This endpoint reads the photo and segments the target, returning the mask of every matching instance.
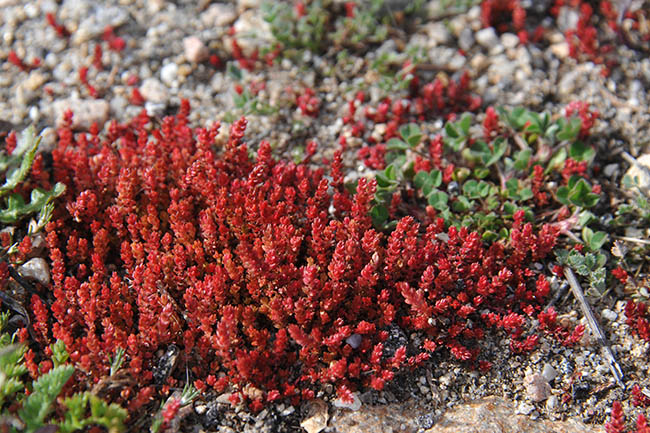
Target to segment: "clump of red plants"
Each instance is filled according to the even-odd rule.
[[[648,52],[647,43],[650,39],[650,33],[642,23],[648,20],[648,8],[629,9],[629,2],[613,2],[609,0],[554,0],[548,7],[548,12],[557,19],[563,10],[573,10],[579,15],[575,27],[565,30],[565,38],[569,46],[569,55],[580,61],[591,61],[605,66],[602,70],[604,75],[609,74],[611,68],[617,64],[614,47],[622,41],[632,48]],[[531,18],[519,0],[482,0],[481,5],[481,19],[484,27],[494,27],[498,32],[515,31],[522,43],[541,41],[544,33],[544,27],[534,23],[547,16],[546,12]],[[528,32],[533,31],[532,37]]]
[[[214,145],[220,125],[194,130],[188,125],[189,103],[184,101],[177,116],[165,118],[157,128],[145,112],[128,124],[111,123],[104,137],[93,127],[90,133],[73,133],[68,125],[59,129],[51,180],[67,184],[66,194],[45,231],[53,284],[41,296],[32,297],[34,343],[30,352],[31,366],[49,362],[45,348],[56,339],[64,340],[71,359],[93,384],[108,374],[116,348],[126,349],[125,370],[137,384],[112,397],[135,411],[160,389],[164,392],[176,382],[173,376],[158,384],[154,370],[161,352],[174,345],[181,349],[181,359],[198,387],[232,392],[231,402],[246,402],[252,410],[260,410],[266,402],[282,399],[294,404],[313,397],[325,383],[334,385],[340,398],[349,399],[353,391],[369,387],[381,390],[401,368],[415,368],[441,349],[473,368],[490,368],[480,351],[485,332],[507,332],[515,353],[533,350],[538,339],[526,333],[525,322],[541,313],[550,291],[548,280],[527,265],[545,257],[554,246],[558,230],[543,225],[537,233],[518,211],[510,224],[511,238],[486,245],[477,233],[445,226],[441,219],[418,221],[410,215],[400,219],[392,232],[376,231],[368,214],[376,187],[375,180],[360,179],[353,195],[344,186],[340,150],[336,154],[327,180],[325,169],[273,159],[269,143],[261,142],[253,159],[244,138],[246,119],[234,121],[226,144]],[[418,338],[395,341],[392,336],[397,327]]]
[[[446,79],[436,78],[432,81],[422,83],[415,66],[408,63],[403,67],[412,74],[408,86],[408,94],[401,98],[384,97],[377,106],[363,105],[366,95],[362,92],[358,92],[354,99],[350,100],[348,106],[348,114],[343,118],[344,124],[351,125],[350,131],[352,136],[361,138],[371,146],[364,146],[358,151],[358,156],[366,166],[375,169],[383,169],[385,165],[386,142],[392,138],[398,136],[399,127],[410,122],[420,122],[442,116],[449,120],[455,120],[457,113],[477,111],[481,106],[482,101],[481,97],[471,92],[471,78],[469,72],[465,71],[456,79]],[[376,124],[385,124],[386,126],[379,138],[373,135],[373,131]]]

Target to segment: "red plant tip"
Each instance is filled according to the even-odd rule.
[[[612,405],[611,413],[609,422],[605,424],[605,428],[607,433],[625,433],[625,419],[620,401],[614,401]]]
[[[354,18],[355,17],[356,3],[351,1],[347,1],[344,5],[346,13],[346,17],[350,18]]]
[[[116,52],[120,52],[126,47],[126,43],[123,38],[119,37],[114,34],[114,28],[110,25],[105,27],[102,37],[102,39],[108,43],[110,49]]]
[[[130,100],[133,105],[137,105],[140,106],[144,105],[145,101],[145,100],[138,88],[133,87]]]
[[[102,58],[103,51],[101,46],[98,42],[98,44],[96,44],[94,50],[93,65],[97,70],[101,70],[103,69]]]
[[[209,56],[209,62],[213,67],[217,68],[221,67],[221,59],[215,54],[213,54]]]
[[[304,2],[301,1],[296,3],[294,9],[296,17],[299,18],[304,17],[306,14],[306,8]]]
[[[58,36],[62,38],[66,38],[70,36],[70,33],[64,25],[58,23],[53,13],[47,13],[46,15],[46,19],[49,25],[54,29]]]
[[[26,71],[30,69],[17,54],[14,50],[11,50],[8,55],[8,59],[7,59],[9,62],[23,71]]]

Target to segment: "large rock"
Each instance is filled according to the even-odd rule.
[[[88,130],[95,121],[101,129],[109,116],[110,107],[107,101],[99,99],[85,99],[70,98],[54,102],[53,107],[54,116],[57,127],[62,127],[64,115],[67,110],[72,110],[73,114],[72,125],[72,129],[83,130]]]
[[[410,402],[377,406],[363,405],[359,411],[335,410],[330,419],[328,431],[340,433],[375,433],[393,432],[414,433],[418,432],[433,433],[598,433],[604,433],[604,428],[597,426],[587,425],[575,420],[560,421],[532,420],[527,416],[516,414],[514,404],[497,397],[489,397],[466,404],[457,406],[445,412],[439,419]]]

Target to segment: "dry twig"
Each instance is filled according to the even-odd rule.
[[[612,352],[608,342],[604,334],[600,328],[596,319],[587,301],[574,273],[569,267],[564,267],[564,273],[571,287],[573,294],[578,301],[592,333],[602,348],[603,354],[617,383],[621,386],[624,386],[622,379],[623,373]]]

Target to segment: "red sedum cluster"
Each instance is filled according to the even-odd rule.
[[[293,403],[313,397],[322,384],[332,383],[342,398],[367,385],[380,390],[401,367],[415,367],[441,349],[479,369],[490,364],[480,358],[480,343],[488,329],[507,331],[516,352],[531,351],[538,339],[524,334],[527,317],[537,317],[549,293],[549,283],[527,266],[549,254],[558,233],[546,225],[537,234],[519,211],[515,216],[509,241],[485,245],[478,234],[446,227],[441,220],[421,223],[409,216],[402,218],[391,233],[375,231],[368,213],[376,186],[374,180],[361,179],[353,195],[344,186],[339,152],[335,157],[329,182],[323,170],[273,159],[269,143],[261,142],[254,159],[243,141],[246,119],[233,123],[227,144],[215,146],[219,123],[208,129],[192,129],[188,124],[189,104],[184,100],[178,116],[165,118],[157,129],[144,113],[127,125],[111,124],[105,138],[95,132],[74,134],[65,126],[58,131],[58,145],[52,154],[54,179],[68,185],[64,202],[45,231],[53,276],[51,312],[34,299],[35,329],[43,348],[55,339],[64,340],[72,361],[96,381],[109,372],[110,358],[118,347],[126,349],[125,367],[139,383],[141,394],[122,393],[134,410],[151,396],[157,352],[174,343],[183,350],[181,359],[203,387],[235,391],[232,401],[246,401],[255,410],[266,402],[284,398]],[[393,339],[395,329],[420,337]]]

